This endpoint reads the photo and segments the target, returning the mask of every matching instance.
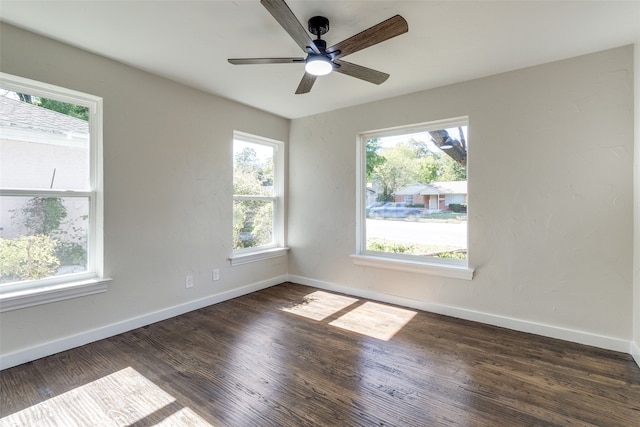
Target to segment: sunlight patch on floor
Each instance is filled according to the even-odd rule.
[[[297,304],[292,307],[285,307],[280,310],[291,313],[315,320],[320,321],[344,309],[352,304],[356,303],[358,299],[321,291],[315,291],[306,296],[304,302]]]
[[[194,411],[187,407],[188,408],[183,408],[153,425],[160,427],[172,427],[181,426],[188,427],[195,426],[204,427],[208,426],[213,427],[212,425],[208,423],[201,417],[194,412]]]
[[[386,341],[390,339],[408,323],[417,313],[414,311],[372,302],[367,302],[352,310],[335,320],[329,323],[330,325],[371,337]]]
[[[198,426],[211,426],[207,422],[191,410],[179,405],[174,398],[131,367],[128,367],[114,373],[0,419],[0,426],[28,426],[45,425],[70,427],[91,425],[110,426],[126,426],[136,423],[145,425]],[[157,424],[152,421],[159,418]]]

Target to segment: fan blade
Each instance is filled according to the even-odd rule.
[[[317,76],[310,74],[305,72],[305,73],[295,93],[296,94],[304,94],[310,92],[311,89],[316,80]]]
[[[305,58],[298,58],[293,57],[289,58],[234,58],[228,59],[228,62],[235,65],[261,64],[269,64],[292,63],[301,63],[305,62]]]
[[[312,40],[309,34],[298,20],[284,0],[261,0],[261,3],[271,14],[300,47],[303,51],[307,52],[310,47],[314,53],[319,54],[321,53]]]
[[[379,85],[387,80],[390,76],[390,75],[379,71],[348,62],[341,60],[333,60],[334,63],[340,66],[333,69],[334,71]]]
[[[387,40],[394,37],[408,32],[408,25],[405,19],[401,15],[397,15],[378,24],[328,48],[326,52],[330,54],[339,51],[339,53],[332,58],[336,59],[351,54],[363,49]]]

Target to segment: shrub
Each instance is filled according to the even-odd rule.
[[[45,235],[33,235],[31,236],[23,236],[13,239],[4,239],[0,238],[0,253],[2,253],[2,257],[0,257],[0,281],[3,282],[39,279],[53,275],[61,263],[55,255],[55,249],[58,242],[50,237]]]
[[[86,266],[87,262],[87,250],[85,246],[79,243],[59,241],[55,253],[61,264],[62,265],[75,265]]]
[[[411,253],[415,250],[415,246],[411,244],[402,243],[398,242],[374,241],[368,242],[368,250],[377,251],[397,253]]]
[[[465,252],[457,251],[454,251],[450,252],[443,252],[436,254],[437,257],[442,258],[465,260],[467,257],[466,250]]]
[[[466,213],[467,211],[467,205],[465,204],[455,204],[453,203],[448,205],[449,209],[453,212],[458,213]]]

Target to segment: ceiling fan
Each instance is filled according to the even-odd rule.
[[[260,0],[262,4],[294,40],[307,54],[306,58],[299,57],[277,58],[232,58],[227,60],[234,65],[256,64],[305,63],[305,73],[295,93],[300,94],[309,93],[317,77],[334,71],[379,85],[388,79],[388,74],[342,60],[340,58],[407,32],[408,25],[405,19],[398,14],[341,42],[327,48],[326,41],[320,38],[329,31],[329,20],[321,16],[315,16],[308,20],[308,31],[317,37],[314,41],[310,37],[284,0]]]

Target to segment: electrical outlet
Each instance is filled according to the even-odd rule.
[[[194,285],[193,277],[192,275],[188,275],[185,280],[186,288],[192,288]]]
[[[213,280],[216,281],[220,279],[219,269],[214,269],[213,272]]]

